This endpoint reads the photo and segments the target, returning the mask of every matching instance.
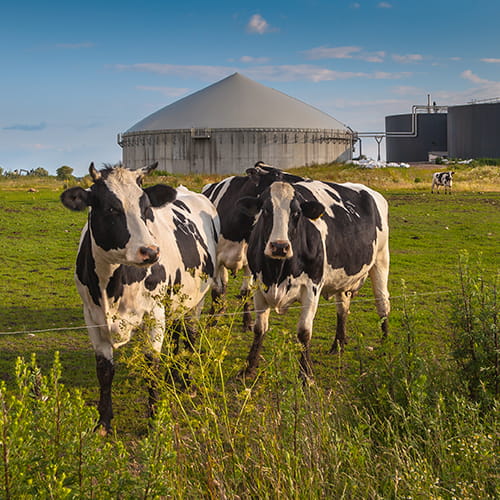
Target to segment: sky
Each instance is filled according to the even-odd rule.
[[[316,107],[359,132],[383,132],[387,115],[410,113],[412,104],[428,104],[428,94],[437,105],[456,105],[500,96],[500,0],[344,0],[202,1],[176,2],[172,0],[140,2],[106,0],[78,2],[20,0],[3,4],[0,16],[0,166],[6,171],[43,167],[53,175],[61,165],[71,166],[78,177],[85,174],[91,161],[98,166],[122,160],[116,137],[153,112],[236,72]],[[375,157],[378,148],[374,139],[364,138],[362,149],[364,155]],[[381,150],[385,156],[385,140]]]

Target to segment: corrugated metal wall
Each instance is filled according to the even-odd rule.
[[[427,161],[429,151],[447,151],[447,115],[443,113],[417,113],[417,133],[419,134],[414,137],[386,137],[386,160],[390,162],[414,162]],[[385,125],[386,133],[404,132],[408,132],[412,130],[412,114],[404,114],[402,115],[394,115],[385,117]]]
[[[238,174],[243,172],[257,161],[262,160],[281,169],[340,161],[352,160],[352,135],[344,131],[316,129],[213,129],[206,133],[210,137],[194,137],[192,130],[173,130],[153,132],[136,132],[123,134],[120,141],[123,151],[123,163],[129,168],[135,169],[156,161],[160,162],[158,169],[174,173]]]
[[[460,158],[464,159],[475,158],[500,158],[500,103],[485,103],[483,104],[473,104],[449,107],[448,110],[448,152],[450,158]]]

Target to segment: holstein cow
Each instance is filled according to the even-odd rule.
[[[446,172],[437,172],[433,174],[431,190],[432,194],[435,186],[439,194],[439,186],[444,186],[444,191],[446,195],[447,190],[451,195],[452,187],[452,177],[455,172],[451,171]]]
[[[375,296],[377,311],[382,320],[383,335],[387,335],[387,319],[390,309],[387,285],[389,266],[388,227],[388,208],[386,200],[378,193],[360,184],[338,184],[307,180],[293,184],[275,181],[259,198],[241,198],[239,205],[246,215],[257,217],[248,242],[248,264],[258,284],[254,297],[256,315],[253,344],[248,355],[244,375],[251,376],[255,374],[264,335],[267,330],[270,307],[283,314],[293,302],[301,302],[301,313],[297,328],[299,341],[304,345],[300,361],[301,374],[305,381],[312,381],[312,369],[309,350],[313,324],[320,296],[336,298],[337,320],[336,333],[331,352],[342,349],[346,341],[346,323],[351,297],[360,289],[369,274]]]
[[[284,172],[259,160],[255,166],[247,169],[245,176],[231,176],[219,182],[206,185],[202,188],[202,193],[209,198],[216,207],[220,218],[221,232],[217,248],[217,260],[222,283],[220,292],[225,293],[228,281],[228,270],[235,274],[243,268],[244,276],[240,291],[240,297],[247,298],[253,282],[246,258],[248,241],[254,220],[254,217],[248,215],[237,209],[236,204],[240,198],[249,196],[258,197],[269,185],[278,180],[289,182],[297,182],[304,178]],[[244,303],[243,322],[243,327],[246,331],[251,329],[252,321],[248,300]],[[213,296],[216,302],[218,297]]]
[[[157,163],[134,172],[118,166],[97,171],[92,163],[89,170],[94,183],[88,190],[76,186],[63,192],[60,199],[67,208],[80,211],[90,207],[88,221],[82,232],[76,263],[75,279],[78,291],[83,301],[84,316],[96,357],[97,376],[100,386],[99,423],[105,431],[109,431],[113,415],[111,389],[114,373],[113,350],[129,341],[134,330],[140,327],[148,328],[150,343],[146,350],[153,361],[158,359],[164,337],[166,314],[179,316],[191,311],[197,316],[214,277],[216,260],[216,247],[219,225],[216,209],[207,198],[181,187],[177,189],[164,185],[141,188],[143,177],[156,167]],[[154,388],[150,387],[150,412],[155,398]]]

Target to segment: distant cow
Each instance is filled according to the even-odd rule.
[[[156,360],[161,350],[164,337],[166,314],[177,316],[190,311],[198,314],[214,276],[216,261],[216,245],[219,227],[218,218],[215,208],[205,196],[188,191],[184,186],[177,189],[164,185],[141,188],[143,177],[156,167],[157,163],[136,171],[113,166],[97,172],[92,163],[89,170],[94,183],[88,190],[76,186],[61,193],[61,201],[68,209],[80,211],[90,207],[88,221],[82,232],[76,263],[75,279],[78,291],[83,301],[84,315],[90,338],[96,354],[97,377],[100,385],[99,424],[108,432],[113,416],[111,390],[114,373],[113,350],[129,341],[134,330],[140,327],[148,329],[150,344],[146,347],[152,359]],[[150,410],[154,402],[154,389],[150,387]],[[165,297],[170,305],[166,311]]]
[[[447,190],[451,195],[452,187],[452,177],[455,172],[451,171],[446,172],[437,172],[433,174],[431,190],[432,194],[435,186],[439,194],[439,186],[444,186],[444,191],[446,195]]]
[[[280,170],[258,160],[255,166],[247,169],[245,176],[231,176],[219,182],[206,185],[202,188],[202,193],[209,198],[216,207],[220,218],[221,232],[217,249],[217,255],[219,271],[222,281],[221,293],[225,293],[228,280],[228,269],[234,274],[243,268],[244,278],[240,290],[240,297],[248,297],[252,282],[251,272],[248,267],[246,254],[248,240],[254,219],[238,210],[236,206],[238,200],[243,197],[250,196],[258,197],[271,183],[280,180],[291,182],[303,180],[303,178]],[[248,301],[244,304],[243,321],[243,329],[250,330],[252,322]]]
[[[315,181],[304,181],[295,183],[274,182],[259,198],[242,198],[238,204],[246,214],[257,218],[248,242],[248,264],[258,284],[254,297],[256,315],[253,344],[247,358],[247,366],[243,373],[251,377],[255,374],[264,335],[267,330],[270,307],[283,314],[293,302],[301,302],[301,312],[297,330],[303,349],[300,361],[301,374],[306,381],[312,378],[310,347],[313,323],[320,296],[336,299],[337,318],[336,335],[330,352],[336,352],[346,344],[346,323],[351,298],[362,286],[368,275],[370,276],[384,336],[387,334],[387,319],[390,309],[387,285],[389,266],[388,227],[388,208],[386,200],[378,193],[360,184],[338,184]]]

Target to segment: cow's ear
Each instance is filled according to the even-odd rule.
[[[60,198],[63,205],[71,210],[76,211],[82,211],[86,209],[90,204],[90,192],[80,187],[73,187],[66,190],[61,194]]]
[[[89,173],[94,182],[98,181],[101,177],[101,173],[97,170],[96,169],[93,162],[92,161],[89,167]]]
[[[253,217],[259,212],[262,206],[262,199],[255,197],[243,197],[237,201],[237,206],[242,213],[248,216]]]
[[[175,201],[177,194],[176,189],[168,185],[158,184],[144,189],[153,207],[160,207],[168,203]]]
[[[138,177],[137,178],[137,184],[142,187],[142,184],[143,178],[157,168],[158,164],[158,162],[154,162],[156,163],[153,163],[148,166],[141,168],[137,170]]]
[[[250,181],[257,186],[259,185],[260,179],[260,175],[261,175],[258,169],[254,167],[249,167],[251,168],[246,169],[245,173],[246,173]]]
[[[325,209],[324,205],[316,201],[309,201],[301,203],[301,210],[303,215],[308,218],[313,220],[321,217],[324,213]]]

